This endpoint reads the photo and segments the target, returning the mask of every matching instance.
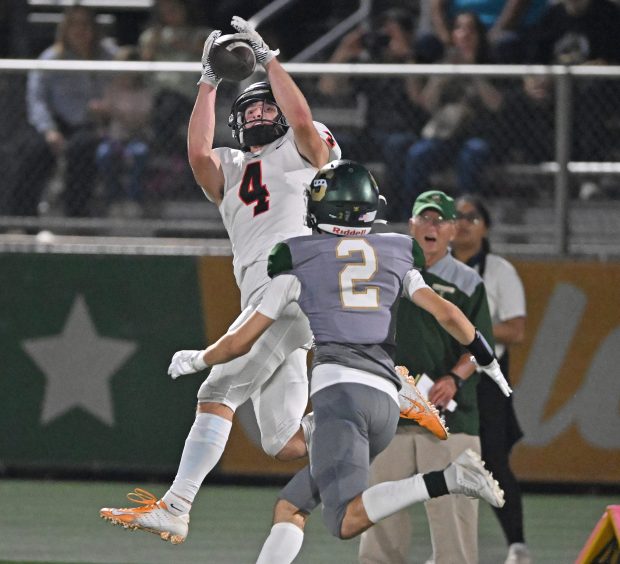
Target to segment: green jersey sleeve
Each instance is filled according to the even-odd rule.
[[[416,269],[420,270],[424,269],[425,265],[426,265],[425,258],[423,251],[416,239],[412,238],[412,244],[413,264]]]
[[[289,271],[293,269],[292,258],[290,247],[285,243],[279,243],[274,246],[269,255],[267,268],[269,277],[272,278],[281,273]]]

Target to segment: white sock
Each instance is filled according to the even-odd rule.
[[[422,474],[416,474],[408,478],[400,480],[380,483],[365,490],[362,494],[362,502],[370,520],[375,523],[415,503],[426,501],[430,499]]]
[[[172,486],[162,498],[171,512],[177,516],[189,512],[193,501],[205,477],[214,467],[220,459],[226,445],[232,424],[228,419],[208,413],[198,413],[186,440],[178,470]]]
[[[303,542],[304,534],[302,530],[294,524],[287,522],[282,522],[274,524],[268,537],[264,543],[257,560],[255,564],[291,564],[299,552]]]

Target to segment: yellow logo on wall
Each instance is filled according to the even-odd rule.
[[[620,481],[620,264],[580,263],[570,262],[522,263],[514,262],[525,285],[528,313],[527,341],[524,347],[513,347],[511,374],[515,383],[514,403],[525,436],[515,449],[514,463],[518,476],[523,479],[552,481],[603,482]]]

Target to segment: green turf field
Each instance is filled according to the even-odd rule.
[[[58,481],[0,480],[0,562],[93,563],[241,564],[254,562],[260,546],[270,528],[271,510],[277,488],[206,486],[201,490],[194,507],[188,540],[182,545],[174,546],[159,540],[156,536],[140,532],[130,532],[105,522],[98,517],[99,506],[125,506],[125,493],[136,486],[120,483]],[[611,496],[526,495],[524,501],[526,531],[536,564],[567,564],[573,561],[606,506],[619,502]],[[358,540],[340,541],[330,537],[323,527],[320,517],[317,513],[310,520],[302,551],[296,562],[303,564],[356,563]],[[505,548],[499,527],[489,507],[481,503],[480,534],[480,564],[502,564],[505,557]],[[414,534],[411,563],[423,563],[432,552],[422,505],[413,508],[416,529]],[[139,484],[157,495],[163,494],[167,486],[160,484]]]

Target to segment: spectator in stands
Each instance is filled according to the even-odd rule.
[[[562,0],[549,6],[545,12],[536,33],[534,58],[536,62],[544,64],[620,64],[620,43],[617,36],[620,25],[620,6],[611,0]]]
[[[139,38],[139,46],[141,58],[147,61],[168,61],[175,62],[194,61],[201,56],[204,40],[211,30],[194,24],[194,18],[187,0],[157,0],[155,4],[152,23],[142,33]],[[152,73],[153,83],[156,94],[153,124],[156,142],[166,143],[166,149],[172,146],[185,150],[185,132],[195,98],[195,85],[193,79],[184,73],[166,72]]]
[[[359,129],[348,134],[334,128],[345,154],[354,158],[367,158],[368,154],[379,154],[385,164],[386,175],[382,184],[382,192],[386,195],[389,207],[397,206],[400,210],[402,206],[394,195],[400,193],[404,170],[402,156],[408,147],[418,139],[418,134],[427,116],[420,103],[421,83],[416,77],[399,78],[383,77],[352,79],[334,75],[324,75],[319,82],[319,91],[331,101],[348,95],[353,104],[355,96],[361,93],[367,105],[365,135],[361,135]],[[399,9],[392,9],[380,14],[376,23],[360,26],[345,36],[329,59],[330,63],[415,63],[413,44],[414,18],[409,12]],[[393,212],[388,209],[388,217],[393,217]]]
[[[539,20],[548,0],[491,0],[484,2],[472,0],[431,0],[431,18],[434,34],[442,43],[447,51],[453,46],[453,37],[451,31],[454,21],[459,13],[471,12],[476,14],[484,27],[486,38],[490,48],[490,61],[501,63],[524,63],[527,42],[532,29]]]
[[[430,173],[444,169],[450,163],[456,160],[457,178],[456,192],[476,192],[482,185],[482,172],[492,156],[488,138],[493,116],[501,106],[502,96],[499,90],[487,79],[480,77],[459,77],[433,76],[426,83],[421,94],[421,101],[432,117],[422,129],[422,138],[409,148],[406,155],[403,197],[407,200],[402,209],[407,209],[409,200],[428,189]],[[474,13],[464,13],[457,16],[452,34],[453,46],[448,52],[444,62],[456,64],[480,64],[488,61],[486,36],[482,24]]]
[[[620,6],[612,0],[562,0],[547,8],[535,35],[533,60],[545,64],[620,64],[620,42],[617,37],[620,26]],[[617,100],[620,96],[620,88],[617,80],[591,79],[577,79],[574,98],[574,151],[570,158],[574,160],[609,160],[609,149],[613,144],[613,134],[610,129],[610,121],[619,117],[617,112],[613,113],[613,105],[605,106],[604,100]]]
[[[106,123],[104,137],[97,148],[96,157],[99,172],[104,181],[107,197],[111,202],[125,194],[129,201],[125,211],[134,215],[140,213],[140,205],[143,200],[143,182],[150,151],[150,133],[149,126],[153,104],[152,89],[145,84],[145,74],[124,72],[116,75],[106,89],[103,98],[92,105],[92,109],[97,112]],[[119,51],[118,60],[139,60],[139,55],[136,49],[126,48]]]
[[[554,160],[555,126],[555,102],[552,77],[544,75],[529,75],[522,78],[522,85],[505,91],[501,108],[499,113],[497,134],[494,138],[496,144],[497,154],[502,155],[502,159],[509,162],[528,163],[537,163]]]
[[[525,334],[526,316],[526,305],[524,289],[520,278],[514,267],[506,260],[491,252],[488,236],[491,220],[490,213],[482,201],[475,196],[467,195],[457,199],[457,223],[456,235],[451,244],[454,257],[477,271],[484,280],[495,341],[495,353],[505,376],[509,381],[509,347],[522,342]],[[504,396],[489,378],[480,378],[477,388],[477,395],[480,418],[480,431],[481,453],[487,468],[499,482],[505,493],[506,504],[501,508],[493,508],[506,538],[509,550],[505,564],[532,564],[524,534],[522,501],[518,482],[510,467],[509,458],[512,447],[523,435],[516,416],[511,397]]]
[[[100,139],[90,106],[91,102],[100,97],[110,77],[105,73],[62,71],[46,72],[35,70],[29,73],[27,87],[27,103],[28,119],[34,130],[29,130],[15,141],[15,149],[19,162],[13,184],[10,212],[17,215],[36,215],[41,196],[57,159],[65,164],[65,184],[62,197],[66,214],[70,216],[88,216],[96,177],[95,151]],[[83,6],[73,6],[66,10],[57,28],[56,42],[40,55],[40,60],[101,60],[114,58],[113,48],[101,40],[96,24],[94,12]]]

